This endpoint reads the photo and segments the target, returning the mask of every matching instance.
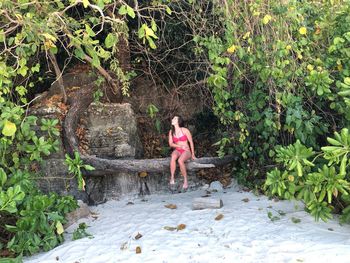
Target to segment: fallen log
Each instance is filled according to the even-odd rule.
[[[223,205],[223,203],[221,199],[207,198],[195,198],[192,203],[192,208],[193,210],[208,209],[218,209],[222,207]]]
[[[115,160],[99,158],[94,156],[88,155],[84,155],[80,158],[86,163],[91,165],[97,170],[88,172],[88,175],[96,176],[109,174],[117,171],[132,172],[139,172],[143,171],[150,172],[161,172],[169,170],[170,162],[170,158],[146,159],[115,159]],[[233,159],[233,155],[229,155],[222,158],[216,157],[208,157],[198,158],[193,161],[186,162],[186,167],[188,171],[194,171],[207,168],[211,168],[231,163]]]

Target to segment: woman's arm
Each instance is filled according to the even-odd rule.
[[[179,145],[174,143],[173,142],[171,130],[170,130],[168,135],[168,139],[169,147],[174,148],[181,147],[183,147]]]
[[[190,145],[192,156],[193,161],[196,157],[195,156],[194,145],[191,133],[190,132],[188,129],[185,129],[185,133],[188,139]]]

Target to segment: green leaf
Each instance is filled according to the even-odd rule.
[[[81,48],[78,48],[74,50],[74,53],[76,57],[81,59],[85,59],[86,54],[84,52]]]
[[[152,49],[156,49],[157,48],[153,40],[149,37],[147,37],[148,42],[150,46]]]
[[[27,90],[24,86],[23,86],[17,86],[15,89],[20,96],[23,97],[25,94],[26,96]]]
[[[350,77],[346,77],[345,76],[344,81],[345,84],[350,86]]]
[[[302,164],[301,166],[300,162],[297,162],[297,170],[298,176],[302,177],[301,176],[303,175],[302,170]]]
[[[135,13],[133,9],[129,6],[127,4],[127,8],[125,9],[127,9],[127,13],[131,18],[135,18]]]
[[[114,46],[116,44],[117,40],[117,38],[114,33],[109,33],[105,39],[105,44],[106,48],[110,48]]]
[[[58,235],[61,235],[64,231],[64,229],[61,222],[59,221],[57,221],[56,226],[56,231]]]
[[[3,29],[1,30],[0,31],[0,42],[4,42],[6,37]]]
[[[340,173],[338,173],[342,176],[346,175],[346,167],[347,159],[347,155],[345,154],[342,159],[340,167]]]
[[[89,0],[82,0],[84,8],[87,8],[89,5],[90,4]]]
[[[86,170],[91,171],[95,170],[95,168],[93,166],[89,165],[84,165],[84,167]]]
[[[24,78],[27,74],[28,68],[27,66],[23,66],[21,67],[17,70],[18,74],[22,75]]]
[[[342,91],[341,91],[337,93],[339,96],[345,97],[350,96],[350,89]]]
[[[17,129],[15,124],[10,121],[6,120],[4,124],[4,126],[2,132],[3,135],[6,136],[10,137],[14,135],[15,134]]]
[[[122,5],[119,10],[118,13],[118,14],[123,15],[127,14],[127,6],[126,5]]]
[[[145,32],[143,27],[140,27],[138,31],[138,38],[140,38],[140,39],[145,37]]]
[[[90,37],[93,37],[97,35],[95,33],[88,24],[85,24],[85,27],[86,31]]]
[[[31,67],[31,71],[34,73],[35,72],[39,72],[40,70],[40,65],[38,62],[35,66]]]
[[[2,170],[4,169],[0,167],[0,190],[2,186],[3,187],[5,183],[7,180],[7,176],[4,170]]]
[[[144,31],[145,29],[145,34],[147,38],[150,37],[155,38],[153,39],[158,39],[158,38],[155,34],[153,30],[146,25],[145,24]]]
[[[170,16],[172,13],[172,12],[169,6],[166,7],[166,11]]]
[[[331,144],[337,146],[342,146],[342,143],[332,138],[328,137],[327,136],[327,141]]]
[[[92,59],[92,65],[95,67],[99,67],[100,65],[100,61],[98,57],[99,56],[93,56]]]
[[[151,24],[151,28],[155,33],[157,30],[157,25],[153,19],[152,19]]]

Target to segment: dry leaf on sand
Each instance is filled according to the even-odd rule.
[[[143,235],[139,233],[135,236],[135,240],[137,240],[141,238],[142,236]]]
[[[168,204],[164,206],[167,208],[172,209],[177,209],[177,206],[174,204]]]
[[[179,224],[177,227],[178,232],[179,231],[182,230],[186,228],[186,225],[184,224]]]
[[[222,219],[224,216],[223,214],[220,214],[216,216],[215,219],[216,220],[218,221]]]

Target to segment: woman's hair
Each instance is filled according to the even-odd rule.
[[[178,115],[173,116],[176,117],[178,117],[178,121],[179,127],[184,127],[184,121],[182,117]],[[172,124],[171,126],[172,134],[174,137],[175,133],[175,128]]]

